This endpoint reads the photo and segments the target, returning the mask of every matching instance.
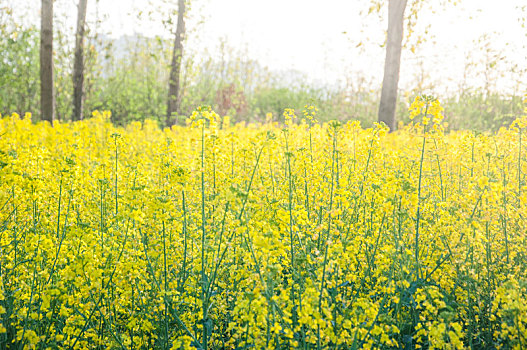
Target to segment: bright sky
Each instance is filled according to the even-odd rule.
[[[191,18],[187,23],[188,28],[197,28],[186,46],[196,53],[204,51],[215,52],[221,39],[225,39],[230,46],[242,50],[246,50],[248,55],[273,70],[300,70],[311,80],[332,84],[350,79],[354,82],[360,75],[375,85],[381,85],[384,60],[384,34],[386,23],[374,15],[364,18],[359,12],[368,9],[371,0],[193,0]],[[429,39],[413,53],[408,49],[403,51],[400,86],[409,89],[416,87],[420,80],[422,85],[434,84],[441,92],[458,90],[465,74],[468,85],[483,85],[482,70],[483,65],[464,71],[467,63],[483,63],[486,55],[476,42],[486,33],[490,44],[490,56],[504,57],[497,66],[509,75],[494,80],[497,89],[512,89],[522,82],[521,88],[525,91],[527,80],[525,75],[511,74],[511,66],[515,64],[522,70],[527,69],[527,28],[521,28],[518,18],[521,14],[519,7],[525,5],[525,0],[460,0],[457,6],[450,4],[432,9],[430,4],[439,4],[438,0],[427,0],[414,31],[419,32],[430,24]],[[133,14],[134,10],[146,8],[145,3],[162,4],[157,0],[99,0],[98,5],[99,16],[106,15],[105,30],[115,37],[136,32],[148,35],[169,35],[162,25],[139,25]],[[74,0],[59,0],[56,7],[63,3],[70,7]],[[89,11],[94,17],[94,0],[89,0]],[[74,25],[75,15],[70,20]]]

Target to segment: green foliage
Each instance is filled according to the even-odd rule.
[[[90,111],[97,110],[112,110],[112,121],[118,125],[124,125],[134,121],[142,121],[148,118],[163,122],[166,111],[166,104],[168,80],[168,67],[166,49],[161,41],[139,41],[134,43],[130,43],[129,54],[119,58],[115,58],[115,52],[110,51],[109,59],[103,63],[103,73],[94,81],[93,94],[86,102],[86,108]]]
[[[39,31],[35,28],[24,30],[17,28],[9,30],[5,25],[0,25],[0,111],[3,115],[15,112],[21,114],[28,111],[38,111],[40,103],[39,98],[40,81],[39,78]]]
[[[480,92],[464,93],[456,98],[450,98],[445,102],[448,107],[447,114],[448,121],[451,129],[468,129],[480,131],[485,131],[487,130],[496,131],[503,126],[508,126],[516,119],[521,117],[523,109],[521,96],[515,96],[505,97],[495,93],[486,96]]]
[[[260,120],[265,120],[265,115],[272,112],[274,120],[282,120],[282,114],[285,108],[293,108],[296,110],[302,110],[303,106],[311,100],[314,99],[314,94],[310,94],[310,91],[306,89],[296,89],[285,87],[263,87],[255,92],[251,100],[251,109],[254,114],[254,116]]]
[[[254,61],[243,58],[243,54],[224,49],[225,53],[216,59],[208,58],[197,62],[190,53],[184,58],[181,82],[181,115],[177,120],[181,125],[198,105],[210,105],[221,114],[230,116],[234,122],[246,121],[253,122],[264,122],[268,113],[272,113],[274,121],[283,121],[282,114],[285,108],[293,108],[300,112],[307,103],[318,106],[320,121],[358,119],[363,127],[371,127],[377,120],[379,92],[356,82],[355,86],[339,87],[319,87],[306,83],[304,77],[295,75],[295,79],[289,78],[293,72],[271,72]],[[111,110],[113,122],[118,125],[125,125],[133,121],[156,120],[163,126],[165,120],[168,78],[172,49],[170,40],[133,37],[122,40],[103,38],[97,40],[92,36],[87,42],[85,53],[86,59],[84,116],[89,117],[94,110]],[[11,24],[2,16],[0,23],[0,110],[2,114],[33,112],[37,120],[39,108],[39,31],[34,27],[27,29]],[[522,114],[521,96],[504,96],[497,93],[467,90],[458,96],[443,97],[446,120],[450,130],[469,129],[480,131],[496,131],[502,126],[507,126]],[[55,68],[56,106],[58,118],[63,121],[70,121],[72,108],[72,69],[73,49],[68,38],[59,31],[55,38]],[[399,99],[396,120],[405,125],[409,121],[406,111],[412,94]]]

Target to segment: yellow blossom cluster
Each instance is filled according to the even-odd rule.
[[[409,109],[410,113],[410,120],[413,120],[417,117],[421,116],[420,124],[422,124],[425,128],[429,125],[431,120],[434,128],[437,128],[440,124],[443,121],[444,117],[442,113],[444,109],[440,105],[439,101],[431,96],[417,96],[411,105]]]
[[[303,113],[306,122],[296,123],[294,109],[284,111],[286,128],[271,117],[262,125],[233,125],[207,107],[198,108],[185,125],[161,130],[152,120],[117,128],[110,123],[110,114],[95,112],[90,119],[74,123],[32,124],[29,117],[4,116],[0,122],[0,349],[248,349],[329,349],[448,349],[481,348],[521,349],[527,347],[527,237],[525,233],[527,162],[522,120],[494,134],[477,134],[466,131],[446,133],[442,127],[442,107],[432,97],[418,97],[409,110],[416,123],[389,134],[384,124],[363,130],[358,122],[318,124],[315,106],[307,105]]]

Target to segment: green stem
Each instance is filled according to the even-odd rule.
[[[520,127],[519,132],[519,137],[518,156],[518,203],[518,207],[520,206],[521,202],[520,200],[522,187],[521,184],[521,158],[522,138],[522,130]]]
[[[206,275],[205,270],[206,264],[205,260],[206,238],[206,229],[205,200],[206,202],[205,193],[205,143],[204,139],[205,133],[205,124],[202,125],[201,150],[201,210],[202,222],[201,229],[202,233],[201,266],[201,287],[202,309],[202,349],[207,350],[208,346],[207,315],[207,310],[208,308],[206,294],[207,289],[206,282]]]
[[[295,298],[295,286],[296,280],[295,276],[294,253],[293,215],[292,212],[292,202],[293,198],[291,164],[291,154],[289,151],[288,135],[286,133],[285,137],[286,145],[286,152],[288,172],[288,208],[289,218],[290,252],[291,276],[291,292],[292,310],[294,310],[296,305]],[[293,319],[293,329],[296,325],[296,319]]]
[[[419,248],[419,239],[420,219],[421,199],[422,179],[423,167],[425,151],[427,130],[425,125],[422,145],[421,152],[420,165],[419,169],[418,190],[418,195],[416,219],[415,238],[415,250],[416,272],[416,279],[419,280],[420,278]],[[427,103],[424,115],[426,118],[428,111],[428,103]]]
[[[115,214],[117,217],[118,213],[118,186],[117,188],[118,181],[118,177],[117,173],[118,169],[118,154],[117,135],[115,138],[115,176],[114,183],[115,203]]]
[[[335,160],[336,156],[337,136],[337,130],[335,127],[334,131],[333,140],[332,164],[331,173],[331,180],[330,199],[328,215],[328,223],[326,240],[325,244],[325,248],[323,266],[321,285],[319,296],[318,305],[318,310],[321,317],[322,317],[322,306],[323,292],[325,287],[326,271],[328,256],[328,249],[329,245],[327,241],[330,237],[332,213],[331,215],[333,200],[334,183],[335,171]],[[320,324],[317,327],[317,349],[320,350],[321,349],[320,338]]]

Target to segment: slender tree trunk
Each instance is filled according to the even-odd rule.
[[[397,98],[401,51],[402,46],[404,15],[405,9],[407,4],[407,0],[389,0],[387,42],[385,63],[384,74],[378,118],[379,122],[384,122],[390,129],[390,131],[394,131],[396,126],[395,119],[395,114]]]
[[[42,0],[41,5],[41,31],[40,54],[40,77],[41,119],[46,120],[53,124],[55,117],[55,95],[53,79],[53,0]]]
[[[175,124],[174,115],[179,115],[181,98],[180,93],[180,79],[183,50],[183,42],[185,34],[185,24],[184,20],[185,10],[185,0],[178,0],[178,18],[173,50],[171,68],[169,83],[166,123],[169,127]]]
[[[73,84],[74,88],[73,95],[73,111],[72,120],[83,120],[84,90],[84,46],[85,24],[87,4],[87,0],[79,0],[78,7],[78,12],[77,25],[75,51],[73,73]]]

